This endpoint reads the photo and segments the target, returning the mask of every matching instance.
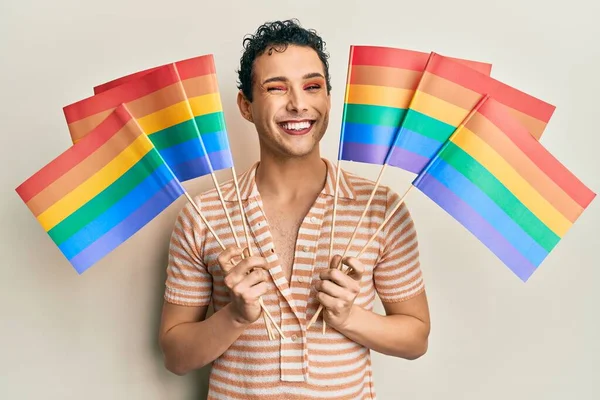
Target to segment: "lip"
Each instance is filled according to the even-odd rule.
[[[279,122],[277,124],[282,131],[287,134],[293,136],[300,136],[305,135],[311,131],[313,126],[314,126],[315,120],[311,119],[299,119],[295,120],[287,120]],[[283,125],[287,123],[299,123],[301,122],[307,122],[309,123],[309,127],[301,130],[289,130],[284,128]]]

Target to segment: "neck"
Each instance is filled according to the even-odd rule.
[[[268,155],[261,151],[261,158],[256,173],[256,181],[257,187],[262,197],[268,196],[272,196],[283,202],[291,201],[300,197],[309,196],[315,196],[321,191],[325,184],[327,173],[327,167],[325,163],[321,158],[318,147],[307,156],[297,158],[293,157],[276,157]]]

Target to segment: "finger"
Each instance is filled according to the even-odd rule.
[[[225,283],[227,287],[232,288],[236,285],[253,269],[262,269],[267,270],[267,263],[265,259],[261,257],[250,257],[243,260],[229,271],[225,277]]]
[[[254,300],[255,300],[264,295],[269,291],[269,284],[266,282],[262,282],[258,284],[253,286],[247,291],[247,295],[249,299]]]
[[[315,283],[315,288],[317,292],[321,292],[327,294],[332,297],[337,298],[348,299],[348,291],[330,280],[322,280]]]
[[[321,271],[320,276],[319,274],[321,280],[327,280],[332,282],[344,288],[348,288],[356,283],[355,281],[341,271],[336,269],[329,269],[327,270]]]
[[[344,265],[348,266],[352,270],[347,275],[356,281],[360,281],[364,275],[365,269],[364,265],[357,259],[353,257],[346,257],[343,261]]]
[[[360,291],[360,283],[352,278],[348,276],[341,271],[336,269],[330,269],[321,272],[320,276],[323,281],[330,281],[343,289],[346,294],[350,294],[351,296],[344,295],[339,296],[347,300],[352,296],[353,297],[357,295]]]
[[[217,258],[219,264],[225,273],[229,272],[236,264],[232,262],[233,258],[237,256],[241,256],[242,251],[239,247],[231,246],[222,251]]]
[[[332,311],[339,311],[343,309],[344,305],[342,300],[333,297],[327,294],[322,292],[318,292],[316,297],[318,301],[322,304],[325,309]]]
[[[243,258],[247,258],[250,257],[250,253],[249,248],[245,247],[247,248],[244,248],[243,253]]]
[[[341,263],[341,256],[339,255],[333,255],[335,256],[331,259],[330,266],[331,269],[340,269],[342,264]]]
[[[254,286],[258,284],[266,281],[268,276],[268,272],[263,269],[255,269],[248,274],[243,277],[234,287],[234,291],[240,293],[249,289]]]

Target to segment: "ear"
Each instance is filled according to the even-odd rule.
[[[253,120],[250,101],[246,98],[241,90],[239,90],[238,93],[237,98],[237,102],[239,110],[243,118],[249,121],[249,122],[253,122]]]

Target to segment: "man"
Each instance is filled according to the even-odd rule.
[[[194,199],[227,248],[224,252],[189,204],[180,213],[172,235],[160,340],[166,366],[170,371],[181,375],[213,362],[209,386],[209,399],[376,399],[371,374],[370,350],[407,359],[416,359],[426,352],[429,329],[428,307],[419,264],[418,245],[413,223],[405,205],[401,207],[359,260],[348,257],[343,263],[353,271],[347,275],[331,266],[339,261],[338,255],[329,263],[330,232],[334,198],[335,166],[320,156],[319,143],[327,128],[331,104],[328,64],[323,41],[315,32],[303,29],[294,20],[265,24],[246,40],[239,72],[238,106],[242,116],[255,125],[260,145],[260,161],[240,177],[240,192],[251,236],[252,256],[236,247],[214,189]],[[344,172],[340,177],[335,230],[335,254],[342,253],[374,186],[373,182]],[[357,254],[400,198],[385,186],[377,191],[349,254]],[[233,183],[222,184],[222,192],[242,243],[244,232]],[[269,339],[261,313],[259,296],[287,337]],[[385,317],[372,312],[376,292],[386,311]],[[321,317],[307,331],[306,326],[321,303],[325,307]],[[211,299],[216,313],[205,319]],[[327,326],[326,334],[322,333],[323,317]]]

